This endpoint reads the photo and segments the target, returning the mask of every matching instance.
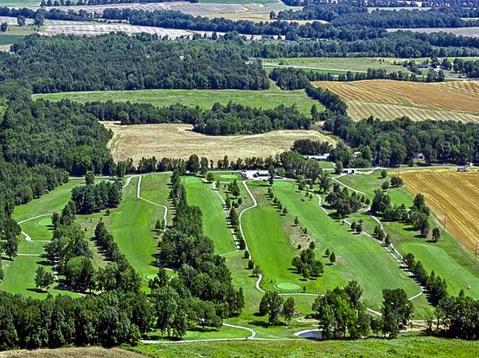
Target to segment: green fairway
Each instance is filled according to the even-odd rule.
[[[402,335],[395,339],[373,339],[318,341],[301,340],[279,341],[263,341],[215,342],[172,344],[141,344],[128,349],[154,357],[172,357],[181,356],[210,357],[336,357],[420,357],[468,358],[476,356],[479,349],[479,342],[407,335]]]
[[[212,184],[204,183],[201,178],[190,176],[182,178],[187,194],[187,200],[189,205],[198,206],[201,210],[203,214],[202,216],[204,232],[213,242],[216,253],[222,254],[234,251],[236,249],[234,244],[232,234],[228,228],[222,202],[220,198],[212,188]]]
[[[295,273],[291,263],[293,258],[300,253],[290,242],[283,219],[274,207],[270,204],[266,198],[266,188],[262,183],[256,182],[251,182],[247,184],[258,202],[257,207],[246,212],[243,217],[242,222],[245,237],[252,257],[256,265],[260,267],[263,273],[263,279],[261,283],[261,287],[266,290],[271,290],[279,284],[289,283],[301,287],[306,287],[307,292],[316,293],[320,291],[320,285],[319,280],[303,280],[301,276]]]
[[[4,279],[0,284],[0,288],[8,292],[19,293],[34,297],[45,297],[47,294],[36,290],[34,281],[35,273],[39,265],[43,265],[47,271],[51,271],[51,266],[47,263],[45,259],[39,256],[44,253],[44,247],[51,238],[52,233],[49,227],[50,223],[50,216],[53,211],[61,211],[70,198],[71,189],[76,186],[83,184],[83,180],[70,180],[69,182],[34,200],[26,204],[15,207],[13,216],[16,221],[20,223],[22,230],[27,233],[31,241],[27,241],[23,233],[19,238],[19,243],[18,256],[12,261],[3,259]],[[52,287],[48,292],[52,294],[59,294],[57,293],[77,295],[68,291],[58,289],[58,287]]]
[[[136,197],[139,178],[135,176],[128,185],[123,190],[123,198],[118,208],[111,211],[111,217],[106,222],[108,229],[113,236],[121,251],[126,257],[129,262],[140,275],[146,287],[148,276],[156,274],[158,270],[155,264],[155,259],[157,240],[153,231],[154,225],[157,219],[163,217],[163,209],[150,203]],[[158,190],[167,190],[166,184],[163,186],[158,185]],[[151,175],[152,180],[158,179],[161,176]]]
[[[442,231],[441,240],[437,243],[430,242],[426,239],[417,237],[417,232],[409,230],[409,226],[405,224],[396,222],[384,222],[384,226],[399,251],[403,254],[410,252],[414,254],[417,259],[422,262],[428,272],[434,270],[436,274],[446,279],[449,291],[452,294],[457,295],[461,289],[465,289],[466,294],[479,299],[479,265],[475,262],[471,255],[462,248],[457,240],[447,232]],[[344,176],[338,179],[347,185],[365,193],[372,199],[374,189],[379,188],[384,179],[379,179],[379,171],[369,175],[362,175]],[[403,187],[401,188],[387,190],[391,197],[392,204],[404,204],[408,207],[412,205],[413,196]],[[431,218],[431,227],[438,226],[437,219]],[[362,215],[366,222],[366,216]],[[354,217],[359,218],[361,214]]]
[[[296,105],[299,111],[310,117],[311,106],[315,103],[319,110],[323,109],[322,105],[317,101],[313,100],[306,96],[304,90],[285,91],[279,90],[274,84],[269,90],[253,91],[255,90],[181,90],[171,89],[149,90],[125,91],[72,92],[34,95],[34,98],[43,98],[53,100],[60,100],[64,98],[80,102],[95,101],[127,101],[145,103],[149,103],[160,107],[178,103],[188,106],[198,106],[205,109],[210,108],[216,102],[226,104],[230,101],[237,103],[254,107],[265,108],[273,108],[282,104],[289,106]]]
[[[303,194],[297,191],[296,183],[283,181],[277,181],[274,185],[274,192],[283,205],[287,208],[290,214],[298,217],[301,225],[306,227],[312,233],[316,243],[316,255],[321,258],[327,247],[336,254],[336,263],[332,266],[326,265],[324,274],[320,281],[324,290],[344,285],[350,280],[357,280],[364,291],[364,298],[367,305],[372,308],[379,308],[382,298],[382,288],[403,288],[410,297],[420,292],[420,287],[402,271],[398,265],[379,243],[374,240],[363,235],[359,236],[351,233],[348,226],[332,219],[324,211],[319,208],[317,198],[312,199],[305,199]],[[327,261],[323,258],[323,262]]]

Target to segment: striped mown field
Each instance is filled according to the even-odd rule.
[[[450,170],[437,170],[435,171],[413,171],[401,173],[401,176],[405,182],[408,189],[414,193],[422,193],[426,198],[426,202],[433,210],[441,221],[442,224],[446,223],[446,227],[453,235],[459,239],[464,246],[473,252],[476,250],[476,244],[479,239],[479,207],[477,203],[479,200],[479,172],[463,173],[457,172]]]
[[[413,120],[455,120],[465,122],[479,122],[479,81],[456,81],[437,83],[425,83],[385,80],[367,80],[363,81],[347,82],[328,81],[314,82],[315,86],[329,89],[336,93],[347,102],[349,115],[356,121],[371,115],[388,120],[403,116],[408,116]]]

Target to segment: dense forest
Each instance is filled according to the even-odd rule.
[[[189,42],[181,41],[158,41],[156,37],[145,34],[130,36],[123,34],[116,34],[89,38],[60,36],[50,38],[34,35],[25,38],[12,46],[12,53],[1,53],[0,58],[0,72],[3,78],[27,81],[32,84],[33,92],[46,92],[164,88],[202,88],[221,89],[225,88],[246,89],[266,89],[269,85],[267,77],[260,64],[254,61],[247,64],[239,47],[234,45],[204,41]]]
[[[370,117],[357,122],[352,121],[348,116],[328,112],[321,115],[325,121],[324,128],[343,139],[347,143],[355,148],[368,148],[370,163],[377,165],[382,165],[394,167],[404,163],[411,163],[419,153],[423,154],[427,164],[438,162],[462,164],[479,161],[479,124],[448,121],[423,121],[415,122],[406,117],[390,121],[384,121]],[[347,166],[352,157],[349,155],[342,158],[343,164]]]

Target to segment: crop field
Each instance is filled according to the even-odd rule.
[[[470,252],[465,250],[458,236],[452,234],[451,221],[449,221],[445,232],[442,227],[442,218],[435,208],[434,203],[428,200],[428,204],[432,208],[435,215],[431,218],[430,227],[440,226],[442,232],[440,241],[436,244],[426,239],[417,237],[417,232],[410,230],[407,224],[395,222],[383,222],[384,226],[398,250],[403,254],[410,252],[423,263],[426,270],[430,271],[434,270],[436,274],[446,279],[450,293],[457,295],[461,289],[469,288],[465,293],[475,298],[479,298],[479,266]],[[384,179],[379,179],[379,171],[369,175],[342,176],[338,180],[352,188],[365,193],[372,199],[374,188],[379,188]],[[404,204],[408,207],[412,205],[413,195],[415,191],[410,193],[403,188],[388,189],[392,204]],[[362,218],[365,222],[365,227],[374,228],[375,224],[368,215],[358,215],[356,219]],[[410,175],[421,175],[419,171],[401,171],[400,176],[408,183]],[[433,189],[432,180],[418,190],[425,194],[429,200],[428,192]],[[409,183],[405,186],[409,189]],[[427,175],[427,170],[423,173]]]
[[[199,106],[200,108],[207,109],[211,108],[214,103],[226,104],[230,101],[240,104],[261,108],[273,108],[283,104],[287,106],[296,105],[299,111],[309,116],[312,104],[315,104],[319,111],[323,109],[320,103],[307,97],[303,90],[283,91],[273,85],[269,90],[256,91],[254,90],[178,90],[172,89],[121,91],[75,92],[69,92],[48,94],[34,95],[34,98],[42,98],[52,100],[68,99],[79,102],[98,101],[128,101],[138,103],[150,103],[156,106],[161,107],[179,103],[186,106]]]
[[[477,101],[477,95],[479,91],[479,82],[475,81],[431,83],[420,83],[385,80],[369,80],[367,81],[343,82],[324,81],[314,82],[316,86],[330,89],[341,97],[348,105],[348,112],[351,117],[356,120],[373,116],[388,120],[403,116],[408,116],[413,120],[423,120],[427,119],[438,120],[454,120],[466,122],[479,122],[479,101]]]
[[[409,190],[415,193],[421,193],[425,195],[428,204],[434,211],[441,221],[445,222],[448,230],[460,240],[463,245],[472,251],[476,250],[479,239],[479,207],[477,204],[479,197],[479,172],[467,173],[461,173],[453,171],[415,171],[403,173],[401,176],[404,180]]]
[[[108,145],[115,160],[124,160],[131,157],[136,163],[143,157],[151,157],[188,158],[192,153],[201,156],[205,156],[209,159],[214,160],[222,159],[226,154],[231,159],[250,157],[265,157],[277,154],[289,149],[295,140],[301,138],[307,138],[324,141],[334,142],[334,140],[314,130],[280,130],[262,134],[252,135],[218,136],[209,136],[191,131],[192,126],[180,124],[151,124],[124,126],[118,125],[111,122],[102,122],[106,127],[113,130],[114,136]]]
[[[35,6],[40,4],[40,1],[36,0],[0,0],[0,7],[22,7]]]

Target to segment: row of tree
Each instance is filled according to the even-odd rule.
[[[353,81],[379,79],[384,79],[404,81],[423,82],[441,82],[445,80],[445,75],[443,70],[436,71],[431,69],[426,76],[419,76],[414,73],[409,73],[400,71],[394,72],[389,72],[384,69],[376,69],[370,68],[365,72],[354,72],[349,71],[344,74],[339,75],[314,71],[306,71],[302,69],[289,67],[287,68],[275,68],[270,74],[270,78],[276,82],[281,89],[290,90],[309,87],[311,81]]]
[[[85,5],[89,6],[94,5],[108,5],[123,4],[146,3],[152,3],[173,2],[179,0],[42,0],[40,5],[41,7],[60,6],[80,6]],[[192,3],[197,3],[199,0],[186,0]]]
[[[85,104],[86,111],[93,114],[100,120],[108,120],[121,121],[121,124],[166,123],[185,123],[193,125],[193,130],[200,133],[212,135],[251,134],[262,133],[280,129],[309,129],[311,121],[297,110],[296,106],[289,107],[281,105],[271,109],[255,108],[230,102],[226,106],[216,102],[210,109],[203,110],[199,106],[189,107],[179,104],[159,108],[149,104],[125,103],[108,101],[106,102],[90,102]]]

